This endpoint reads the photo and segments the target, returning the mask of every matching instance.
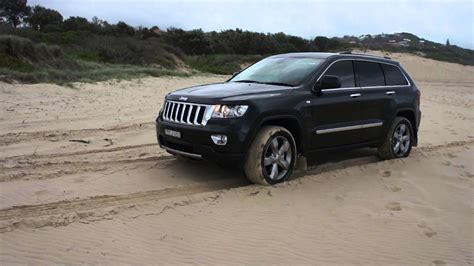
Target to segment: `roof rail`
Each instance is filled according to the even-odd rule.
[[[386,56],[380,56],[371,54],[355,53],[354,53],[350,51],[342,51],[344,52],[339,52],[339,54],[344,54],[359,55],[364,56],[377,57],[381,57],[387,59],[391,59],[390,57]]]

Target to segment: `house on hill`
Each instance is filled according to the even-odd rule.
[[[165,31],[161,30],[158,26],[154,26],[150,29],[154,32],[152,33],[159,34],[160,34],[164,32]]]

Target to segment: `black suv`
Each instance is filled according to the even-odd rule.
[[[292,53],[268,57],[235,74],[231,79],[222,83],[197,86],[178,90],[167,95],[156,122],[158,141],[161,147],[174,155],[214,161],[225,164],[240,165],[251,182],[268,185],[285,181],[290,177],[297,158],[305,158],[317,152],[339,149],[370,147],[377,147],[383,159],[399,158],[408,156],[412,147],[417,145],[417,133],[420,122],[420,92],[406,71],[395,61],[390,58],[348,53]]]

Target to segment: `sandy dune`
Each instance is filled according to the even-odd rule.
[[[313,166],[306,172],[299,172],[293,180],[275,187],[262,187],[249,184],[240,173],[203,162],[182,163],[157,147],[153,121],[167,92],[181,87],[225,80],[224,76],[169,77],[84,84],[80,83],[65,87],[48,84],[26,85],[0,84],[0,262],[7,263],[203,263],[209,264],[252,263],[282,263],[472,264],[474,245],[473,219],[474,133],[474,67],[439,62],[410,55],[392,54],[413,76],[422,91],[422,120],[420,145],[408,159],[379,162],[372,149],[367,149],[334,154],[312,159]]]

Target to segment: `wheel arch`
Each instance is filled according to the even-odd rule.
[[[254,129],[248,142],[250,144],[246,145],[249,146],[255,137],[262,127],[267,126],[280,126],[288,130],[292,134],[295,141],[296,146],[297,150],[297,154],[305,154],[305,144],[304,133],[303,129],[302,124],[297,117],[290,115],[279,115],[275,116],[267,117],[261,120],[257,127]]]

